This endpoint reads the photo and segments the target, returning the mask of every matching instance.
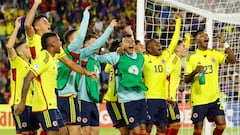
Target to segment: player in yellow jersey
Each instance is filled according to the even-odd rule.
[[[226,54],[224,52],[216,50],[212,50],[208,49],[208,43],[209,39],[207,34],[203,31],[199,31],[196,35],[195,39],[198,46],[198,49],[192,54],[187,57],[185,65],[185,82],[191,84],[191,100],[190,100],[192,108],[192,119],[194,126],[194,131],[193,135],[201,135],[203,126],[203,121],[206,116],[210,122],[215,122],[216,126],[213,132],[213,135],[222,135],[223,132],[226,126],[226,123],[223,108],[219,99],[219,95],[220,91],[219,92],[218,73],[218,69],[220,64],[229,63],[235,63],[235,57],[233,52],[230,48],[228,43],[225,42],[225,37],[220,35],[217,36],[223,44],[224,42],[224,46]],[[205,74],[205,82],[201,82],[199,79],[200,72]]]
[[[21,134],[36,134],[36,131],[33,131],[39,128],[38,126],[36,127],[32,127],[31,120],[31,114],[32,106],[31,108],[32,102],[32,86],[29,87],[29,92],[28,90],[25,106],[26,104],[26,106],[22,114],[19,116],[14,113],[16,106],[20,103],[21,97],[21,91],[23,84],[24,77],[25,77],[30,67],[29,61],[30,63],[31,54],[28,46],[26,43],[22,42],[17,43],[14,48],[14,44],[16,40],[17,34],[21,25],[21,17],[18,17],[15,22],[15,27],[13,32],[10,37],[6,46],[10,63],[11,67],[11,71],[10,69],[11,75],[11,96],[10,103],[12,110],[12,114],[15,122],[16,128],[16,133]]]
[[[37,122],[34,124],[41,124],[42,127],[45,132],[50,135],[57,135],[58,133],[59,127],[57,119],[57,97],[55,91],[56,86],[57,68],[56,63],[54,59],[54,57],[56,53],[60,53],[60,50],[61,42],[57,34],[50,32],[51,33],[46,33],[42,36],[41,40],[42,40],[42,50],[34,61],[24,80],[22,91],[21,101],[20,102],[16,109],[15,114],[20,115],[25,107],[26,100],[26,96],[29,88],[30,82],[35,78],[37,82],[34,89],[34,94],[32,100],[32,108],[33,116],[31,119],[35,120]]]
[[[167,77],[165,88],[166,88],[168,92],[167,96],[168,108],[168,123],[166,133],[166,135],[177,135],[178,131],[180,127],[180,114],[176,100],[176,94],[180,81],[181,69],[181,61],[187,54],[188,44],[189,46],[190,40],[190,34],[186,33],[185,36],[185,42],[181,41],[181,39],[178,43],[178,45],[176,48],[174,52],[171,56],[166,65],[166,69]]]
[[[51,31],[51,25],[50,23],[44,15],[40,15],[36,17],[35,16],[37,9],[41,3],[43,1],[39,0],[35,0],[33,5],[26,17],[25,26],[26,36],[27,42],[29,46],[31,51],[32,57],[34,59],[37,57],[40,52],[42,48],[41,43],[41,36],[46,33]],[[96,74],[87,72],[86,70],[82,68],[77,64],[69,59],[66,55],[62,48],[61,49],[60,47],[61,51],[60,53],[55,55],[54,60],[57,61],[57,59],[58,59],[66,65],[71,68],[71,70],[75,71],[81,74],[84,74],[93,78],[96,78]],[[66,127],[65,129],[63,124],[62,123],[63,128],[60,128],[59,132],[65,134],[66,130]],[[62,117],[60,113],[61,112],[58,113],[60,118]]]
[[[147,107],[148,118],[147,123],[147,131],[150,135],[153,124],[157,125],[157,134],[159,135],[161,134],[165,134],[166,129],[167,125],[167,106],[166,101],[167,97],[167,93],[165,89],[166,73],[166,63],[170,57],[171,54],[174,50],[177,45],[179,38],[180,34],[181,20],[181,15],[180,13],[176,13],[176,22],[175,31],[172,38],[171,42],[167,49],[163,51],[162,50],[161,44],[154,39],[149,40],[146,44],[146,50],[147,54],[144,55],[144,70],[143,68],[144,82],[147,87],[148,87],[148,91],[146,91]]]
[[[41,44],[41,37],[43,34],[51,31],[51,25],[47,19],[46,16],[42,15],[35,17],[35,14],[39,5],[41,4],[41,0],[35,0],[33,5],[26,17],[25,26],[26,36],[28,45],[29,45],[32,56],[33,60],[34,59],[37,57],[41,50],[42,49]],[[91,77],[95,78],[96,76],[97,75],[88,72],[77,64],[72,61],[67,57],[62,48],[61,49],[61,53],[57,54],[56,55],[54,59],[57,61],[58,58],[61,61],[73,70],[80,73],[80,74],[84,74]]]

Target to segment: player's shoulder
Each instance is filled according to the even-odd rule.
[[[221,53],[223,53],[223,51],[219,49],[210,49],[208,50],[214,54]]]
[[[196,58],[197,52],[195,52],[197,51],[193,52],[187,55],[189,56],[186,57],[186,61],[188,61],[188,62],[193,59]]]

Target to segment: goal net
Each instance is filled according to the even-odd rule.
[[[240,42],[240,0],[145,0],[141,3],[142,0],[138,0],[137,6],[137,38],[141,41],[145,41],[153,38],[159,41],[165,49],[169,44],[175,28],[174,14],[180,11],[183,15],[180,38],[183,39],[185,31],[189,33],[193,36],[199,30],[203,30],[207,32],[210,39],[209,44],[209,48],[212,48],[221,50],[224,47],[217,41],[216,35],[221,33],[225,36],[231,48],[234,52],[237,62],[236,64],[231,64],[221,65],[219,68],[219,84],[221,92],[221,97],[225,110],[227,123],[227,127],[223,135],[234,135],[240,133],[240,90],[239,86],[240,80],[239,81]],[[179,133],[183,135],[188,134],[192,134],[193,130],[191,119],[191,109],[189,103],[189,98],[191,90],[190,86],[183,83],[183,75],[182,77],[179,89],[184,89],[184,92],[178,92],[178,102],[180,103],[181,121],[181,129]],[[212,123],[208,123],[205,119],[204,134],[208,135],[212,133],[212,129],[216,126]],[[192,37],[189,53],[193,52],[197,47]],[[138,33],[145,33],[144,37]],[[141,6],[144,5],[144,11]]]

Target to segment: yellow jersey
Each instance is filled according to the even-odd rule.
[[[33,38],[31,38],[27,36],[26,37],[27,43],[29,46],[31,52],[32,58],[32,59],[36,59],[36,58],[41,51],[42,49],[41,40],[41,36],[37,34],[34,34]],[[61,49],[60,53],[58,53],[54,56],[54,60],[56,61],[66,55],[63,49],[62,50],[62,46]]]
[[[166,64],[169,59],[171,54],[175,49],[178,43],[180,34],[181,23],[181,19],[176,19],[176,24],[174,33],[172,37],[171,42],[167,49],[162,52],[162,55],[158,56],[154,56],[147,54],[144,55],[144,67],[143,72],[144,78],[144,82],[148,89],[146,92],[146,98],[149,99],[167,99],[167,90],[165,89],[166,73]]]
[[[32,110],[33,112],[37,112],[46,110],[51,109],[57,109],[57,98],[55,93],[56,83],[57,70],[56,63],[54,60],[54,58],[50,55],[48,51],[44,50],[40,52],[38,56],[34,61],[30,69],[33,72],[36,77],[36,82],[34,88],[34,92],[32,106]]]
[[[117,98],[116,85],[117,81],[116,83],[115,73],[114,66],[113,66],[110,64],[106,64],[105,68],[105,72],[109,73],[108,85],[108,89],[105,95],[104,94],[103,102],[107,102],[105,101],[112,102],[116,102],[118,97]]]
[[[170,58],[166,65],[166,71],[167,77],[165,82],[166,82],[165,88],[167,89],[167,94],[168,92],[167,96],[169,100],[170,99],[174,101],[176,101],[176,93],[179,85],[181,72],[181,61],[180,57],[179,57],[174,53],[173,53]]]
[[[10,59],[9,59],[11,67],[10,72],[11,73],[10,80],[11,94],[11,98],[9,104],[12,105],[19,104],[21,100],[22,90],[22,89],[24,78],[27,74],[30,68],[30,65],[20,57],[18,56],[14,57],[16,58]],[[31,106],[32,102],[32,83],[30,83],[30,86],[27,95],[25,105],[27,106]]]
[[[166,74],[166,69],[165,71],[166,65],[166,64],[170,56],[170,52],[166,50],[164,50],[161,56],[144,55],[144,70],[143,68],[144,83],[148,89],[146,92],[146,98],[149,99],[167,99],[167,92],[165,88]]]
[[[216,100],[220,95],[218,79],[218,72],[219,64],[221,64],[225,63],[225,62],[227,55],[220,51],[214,50],[210,50],[202,51],[198,49],[194,53],[188,56],[185,62],[185,71],[184,75],[188,75],[192,73],[196,68],[199,65],[204,66],[205,74],[205,84],[200,86],[199,81],[199,74],[196,74],[193,79],[191,83],[191,105],[193,106],[207,104],[216,101]]]

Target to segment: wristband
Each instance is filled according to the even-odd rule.
[[[230,45],[226,42],[225,41],[224,46],[225,49],[230,47]]]

